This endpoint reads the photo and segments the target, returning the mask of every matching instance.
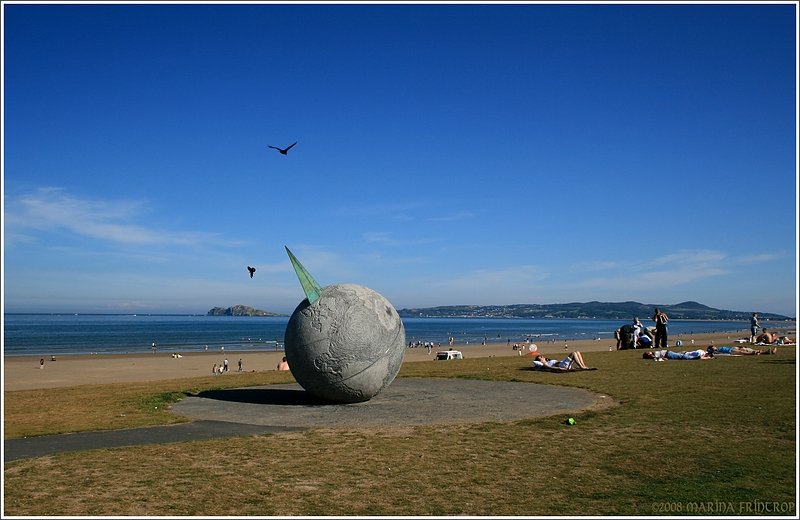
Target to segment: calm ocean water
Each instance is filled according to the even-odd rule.
[[[159,352],[180,352],[218,350],[224,346],[226,351],[281,350],[288,317],[227,317],[159,315],[70,315],[4,314],[3,354],[8,356],[31,355],[41,356],[96,353],[103,354],[148,353],[154,341]],[[601,338],[610,339],[617,328],[627,322],[618,320],[555,319],[403,318],[407,342],[430,341],[446,345],[450,337],[454,337],[458,345],[479,344],[485,339],[490,343],[524,341],[529,337],[538,342]],[[706,332],[739,331],[745,334],[750,323],[737,321],[693,321],[671,320],[668,333],[675,335]],[[794,327],[794,323],[774,322],[771,327]]]

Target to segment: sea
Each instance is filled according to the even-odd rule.
[[[189,315],[3,314],[3,356],[43,356],[101,354],[129,354],[153,352],[153,343],[157,352],[180,353],[224,350],[228,352],[247,351],[283,351],[284,333],[289,317],[244,317]],[[429,342],[447,345],[451,337],[457,345],[532,341],[541,343],[588,339],[612,339],[615,330],[627,322],[618,320],[566,319],[461,318],[403,318],[407,343]],[[736,332],[748,335],[749,321],[712,321],[670,320],[669,335],[718,332]],[[765,326],[776,328],[796,326],[795,322],[774,322]]]

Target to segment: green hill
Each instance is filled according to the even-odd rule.
[[[538,304],[490,305],[484,306],[468,305],[443,306],[424,308],[405,308],[398,311],[401,317],[462,317],[485,318],[573,318],[596,319],[630,319],[637,316],[643,319],[651,317],[656,306],[667,313],[671,319],[718,320],[737,320],[748,321],[753,311],[736,311],[715,309],[693,301],[684,302],[672,305],[658,304],[645,304],[631,301],[623,302],[603,302],[593,301],[558,304]],[[789,320],[789,317],[776,314],[758,312],[761,320]]]

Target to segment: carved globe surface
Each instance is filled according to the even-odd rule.
[[[402,364],[405,348],[405,330],[401,319],[391,303],[378,293],[366,287],[353,284],[336,284],[323,288],[318,299],[311,305],[306,299],[296,308],[289,320],[285,335],[285,352],[290,369],[297,382],[309,393],[329,401],[347,403],[367,401],[376,395],[394,380]]]

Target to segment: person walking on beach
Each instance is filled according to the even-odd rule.
[[[656,331],[655,335],[654,348],[661,348],[666,349],[668,340],[667,330],[668,316],[658,308],[655,308],[655,312],[653,318],[652,318],[656,325]]]
[[[228,370],[228,360],[226,356],[224,359],[224,363],[223,367],[224,372],[227,372]]]
[[[217,365],[215,362],[212,368],[212,373],[213,375],[217,375]]]
[[[242,372],[243,370],[243,363],[241,357],[238,361],[238,372]]]
[[[44,368],[44,362],[45,364],[44,358],[41,358],[40,360],[40,364],[39,368],[42,369]]]
[[[756,342],[756,337],[757,337],[760,325],[758,317],[758,313],[754,312],[752,315],[750,322],[750,329],[751,333],[750,338],[750,343],[753,344]]]

